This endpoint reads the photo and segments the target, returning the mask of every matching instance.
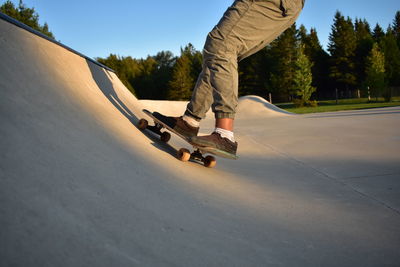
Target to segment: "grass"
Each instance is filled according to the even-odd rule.
[[[400,97],[394,97],[391,102],[386,102],[382,99],[378,99],[377,102],[374,98],[370,101],[366,98],[346,99],[342,99],[338,100],[338,105],[335,100],[319,101],[317,107],[303,107],[299,108],[295,107],[293,103],[286,103],[276,104],[276,106],[293,113],[300,114],[310,113],[329,112],[348,110],[368,109],[375,108],[391,107],[396,106],[400,106]]]

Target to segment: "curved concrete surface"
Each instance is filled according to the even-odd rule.
[[[160,144],[151,134],[144,135],[133,125],[142,115],[141,108],[148,107],[174,113],[186,103],[174,103],[168,111],[169,102],[139,101],[124,87],[115,74],[57,45],[0,19],[0,266],[400,266],[400,156],[400,108],[394,108],[307,115],[291,115],[271,110],[269,105],[255,97],[242,98],[236,128],[240,159],[236,161],[219,159],[216,169],[208,169],[196,163],[182,163],[174,158],[175,150],[186,144],[174,137],[169,145]],[[212,130],[212,115],[201,128],[203,134]]]

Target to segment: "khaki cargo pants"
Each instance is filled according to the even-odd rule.
[[[262,49],[276,38],[285,30],[293,24],[297,18],[304,5],[304,0],[236,0],[233,4],[225,13],[220,21],[208,35],[203,51],[203,66],[201,74],[199,76],[190,102],[185,113],[200,120],[204,118],[206,113],[211,106],[216,118],[234,118],[238,101],[238,62]]]

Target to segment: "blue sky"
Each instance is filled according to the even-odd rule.
[[[99,0],[24,0],[23,2],[29,7],[34,7],[39,14],[41,23],[47,22],[51,31],[55,34],[57,40],[90,57],[106,57],[111,53],[123,56],[131,56],[135,58],[142,58],[164,50],[172,51],[175,55],[179,55],[180,48],[191,42],[197,50],[201,50],[207,34],[219,20],[228,6],[232,4],[233,0],[194,0],[190,1],[178,0],[155,0],[151,1],[125,0],[106,1]],[[378,1],[366,0],[306,0],[306,5],[297,22],[305,25],[307,29],[316,28],[321,43],[326,48],[331,27],[336,10],[341,11],[343,15],[353,18],[365,18],[373,28],[377,22],[385,29],[392,23],[396,11],[400,9],[400,0],[382,0]],[[1,5],[6,0],[0,0]],[[19,0],[12,0],[17,4]]]

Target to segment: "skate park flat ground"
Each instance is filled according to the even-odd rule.
[[[144,134],[134,126],[139,118],[146,117],[142,109],[156,110],[167,115],[182,115],[186,102],[137,100],[123,85],[114,73],[66,49],[0,19],[0,167],[0,266],[400,266],[400,107],[301,115],[284,112],[259,97],[249,96],[240,98],[235,133],[239,146],[239,161],[218,158],[217,166],[212,170],[194,162],[182,163],[174,157],[175,150],[187,145],[174,136],[168,144],[162,144],[152,134]],[[210,112],[201,126],[201,135],[213,130],[213,117]]]

